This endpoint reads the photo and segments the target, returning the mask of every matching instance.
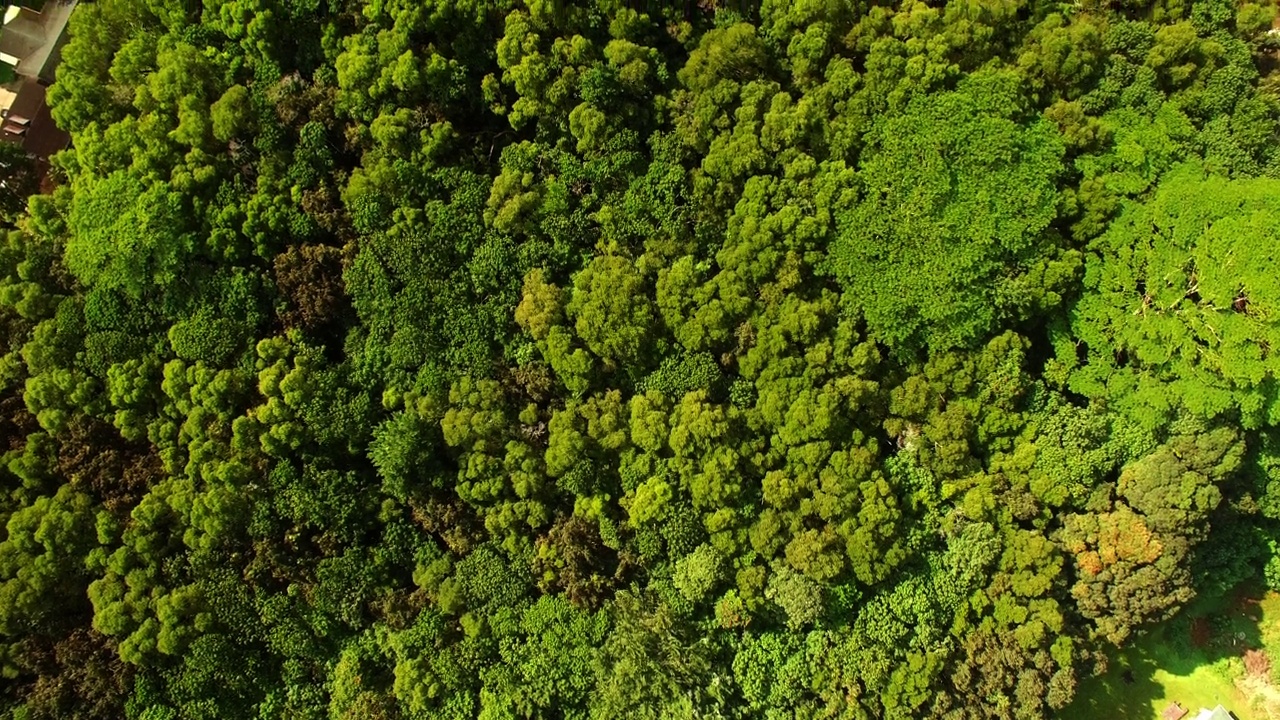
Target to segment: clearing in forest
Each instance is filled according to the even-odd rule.
[[[1133,640],[1126,649],[1112,658],[1106,674],[1082,681],[1075,703],[1062,713],[1063,717],[1110,717],[1119,720],[1151,720],[1173,701],[1191,711],[1190,718],[1202,708],[1212,708],[1220,704],[1232,712],[1238,720],[1280,720],[1280,593],[1241,589],[1224,598],[1201,601],[1153,633]]]

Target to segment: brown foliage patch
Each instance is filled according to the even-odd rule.
[[[76,629],[55,644],[46,644],[40,641],[24,643],[22,663],[37,675],[26,697],[32,720],[104,720],[124,717],[123,704],[132,688],[132,668],[119,659],[114,642],[92,629]]]
[[[163,465],[159,457],[140,444],[126,442],[113,427],[98,419],[84,415],[76,415],[70,420],[64,433],[59,437],[60,443],[57,470],[73,486],[92,492],[113,513],[125,512],[136,504],[150,487],[161,480],[164,475]]]
[[[501,379],[504,386],[512,393],[526,397],[534,402],[542,403],[551,395],[554,384],[554,379],[548,367],[544,364],[535,362],[527,365],[510,368],[504,368]]]
[[[21,449],[25,443],[27,436],[40,430],[35,418],[28,410],[20,392],[0,398],[0,450],[12,451]]]
[[[339,318],[344,308],[345,294],[342,276],[341,250],[330,246],[318,245],[302,245],[290,247],[274,259],[274,274],[277,287],[288,303],[288,308],[280,314],[281,320],[287,327],[296,327],[309,331],[316,331]]]
[[[534,568],[542,575],[541,584],[544,591],[560,590],[576,607],[595,608],[608,597],[617,578],[619,566],[615,553],[604,544],[597,524],[576,515],[559,518],[546,535],[537,541],[537,557]]]
[[[469,553],[473,547],[483,541],[484,535],[483,524],[472,508],[456,498],[446,501],[431,497],[423,499],[409,499],[413,520],[426,531],[440,538],[451,552],[461,556]]]

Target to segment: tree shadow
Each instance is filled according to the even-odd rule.
[[[1150,718],[1152,704],[1165,694],[1164,688],[1154,680],[1154,675],[1159,666],[1155,659],[1144,653],[1125,651],[1111,658],[1106,672],[1102,675],[1087,679],[1082,685],[1072,706],[1070,715],[1085,717]]]

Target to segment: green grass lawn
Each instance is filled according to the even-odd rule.
[[[1058,715],[1064,717],[1115,718],[1119,720],[1153,720],[1173,700],[1194,713],[1201,708],[1222,704],[1240,720],[1272,720],[1275,716],[1264,709],[1262,698],[1252,691],[1248,696],[1237,689],[1234,679],[1245,675],[1242,656],[1245,648],[1263,648],[1271,658],[1280,658],[1280,594],[1235,593],[1228,597],[1195,605],[1157,631],[1132,640],[1125,650],[1114,655],[1104,676],[1082,680],[1074,703]]]

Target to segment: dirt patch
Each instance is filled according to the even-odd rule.
[[[1270,678],[1271,672],[1271,664],[1270,659],[1264,651],[1251,649],[1245,651],[1243,655],[1243,659],[1246,671],[1249,674],[1261,678],[1266,679]]]
[[[1203,617],[1197,617],[1190,623],[1190,637],[1192,645],[1197,648],[1203,648],[1208,646],[1212,639],[1213,634],[1211,626],[1207,618]]]
[[[1246,675],[1236,681],[1236,687],[1247,700],[1250,706],[1259,714],[1268,720],[1280,720],[1280,691],[1265,678],[1254,675]]]

